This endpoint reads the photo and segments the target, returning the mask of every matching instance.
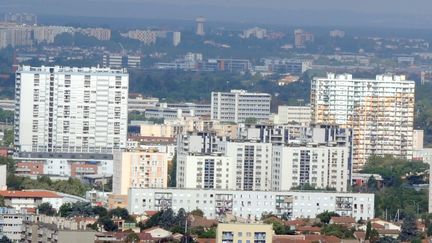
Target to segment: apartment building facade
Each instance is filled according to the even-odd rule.
[[[167,153],[149,150],[147,151],[136,151],[124,152],[118,151],[114,153],[114,162],[113,185],[113,194],[126,195],[129,187],[144,188],[163,188],[167,187],[168,181],[168,158]]]
[[[307,144],[300,146],[273,146],[272,179],[272,190],[277,191],[285,191],[294,188],[301,188],[304,186],[311,186],[315,188],[324,189],[331,188],[341,192],[347,191],[348,183],[350,174],[349,167],[349,147],[345,146],[331,146],[315,144]]]
[[[15,127],[15,141],[16,149],[21,152],[58,152],[81,153],[92,152],[111,153],[114,149],[126,148],[128,106],[128,88],[129,78],[125,69],[95,68],[76,68],[55,66],[51,67],[39,67],[21,66],[16,73],[16,83],[15,90],[16,98]]]
[[[249,118],[253,118],[262,121],[268,120],[270,117],[270,109],[271,95],[264,93],[249,93],[244,90],[231,90],[231,92],[212,92],[211,97],[211,119],[218,120],[224,122],[232,122],[236,123],[243,122]]]
[[[223,219],[227,214],[247,220],[252,221],[261,219],[262,215],[271,213],[278,216],[290,219],[303,218],[314,218],[319,214],[326,211],[332,211],[337,213],[342,216],[349,216],[358,220],[362,219],[367,220],[374,218],[374,194],[308,191],[248,191],[205,189],[189,189],[171,188],[161,189],[149,188],[145,189],[139,188],[130,188],[128,194],[129,198],[128,211],[133,214],[140,214],[146,211],[159,210],[170,208],[177,212],[180,208],[190,211],[200,209],[204,212],[204,216],[210,219]]]
[[[220,153],[215,153],[207,155],[203,154],[182,154],[177,157],[177,169],[178,173],[177,180],[177,188],[191,188],[214,189],[227,189],[234,190],[236,186],[235,179],[236,171],[236,167],[232,157],[226,156]]]
[[[236,174],[235,175],[235,186],[236,190],[271,190],[272,158],[272,143],[263,143],[243,141],[235,142],[230,142],[228,141],[221,144],[220,147],[221,152],[234,160]]]
[[[351,74],[337,75],[330,73],[324,78],[317,78],[312,81],[311,92],[312,122],[316,124],[333,124],[353,129],[353,170],[360,170],[370,155],[392,155],[398,157],[412,159],[415,82],[406,80],[404,76],[390,75],[377,75],[375,79],[354,79]]]

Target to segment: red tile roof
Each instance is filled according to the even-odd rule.
[[[44,191],[0,191],[0,196],[2,196],[6,198],[61,198],[63,197],[54,192]]]
[[[160,211],[145,211],[145,214],[150,217],[151,217],[158,213]]]
[[[317,233],[315,232],[320,232],[321,230],[321,228],[320,227],[308,226],[298,226],[300,227],[296,228],[296,231],[304,232],[307,231]]]
[[[331,218],[330,222],[336,224],[355,224],[356,222],[354,218],[346,216],[342,216],[340,217],[331,217]]]

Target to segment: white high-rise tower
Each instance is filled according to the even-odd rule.
[[[114,149],[126,148],[127,131],[128,87],[129,77],[125,69],[58,67],[39,67],[21,66],[16,73],[16,101],[15,124],[15,144],[18,152],[83,153],[111,153]]]
[[[204,17],[200,16],[201,17],[197,17],[196,20],[197,27],[196,31],[196,35],[203,36],[205,35],[204,26],[205,21],[206,23],[206,19]]]

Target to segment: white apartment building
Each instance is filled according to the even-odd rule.
[[[191,188],[214,189],[225,189],[234,190],[236,187],[235,179],[236,171],[236,167],[232,158],[219,153],[219,154],[204,155],[202,154],[180,154],[177,158],[177,188]]]
[[[13,242],[20,242],[24,232],[24,228],[23,221],[29,220],[31,216],[30,214],[27,214],[26,210],[17,210],[13,208],[0,207],[0,240],[4,235]]]
[[[247,191],[252,190],[263,190],[261,191],[271,190],[272,160],[272,143],[262,143],[241,141],[243,142],[225,142],[221,143],[220,148],[221,152],[227,156],[232,158],[236,173],[235,176],[236,190],[243,190]]]
[[[181,32],[175,31],[171,34],[173,35],[173,40],[172,38],[173,44],[174,46],[178,46],[181,42]]]
[[[129,98],[128,103],[128,111],[132,111],[143,112],[148,108],[155,108],[159,102],[159,98],[150,97],[146,97],[138,96],[139,97]]]
[[[317,214],[327,211],[332,211],[337,213],[342,216],[348,216],[353,217],[357,220],[368,220],[374,218],[374,194],[306,191],[243,191],[192,189],[176,189],[172,188],[160,189],[150,188],[146,189],[134,188],[130,188],[128,195],[128,209],[131,214],[141,214],[147,211],[154,210],[158,211],[163,209],[170,208],[177,212],[181,207],[188,212],[197,209],[204,211],[204,216],[211,219],[222,219],[228,214],[238,217],[251,220],[260,219],[264,213],[272,213],[278,216],[284,216],[290,219],[303,218],[315,218]]]
[[[94,67],[88,68],[62,67],[58,66],[50,67],[39,67],[21,66],[16,73],[16,92],[15,135],[15,144],[18,151],[25,152],[69,152],[73,153],[94,152],[112,152],[112,149],[126,148],[128,107],[128,89],[129,77],[126,70]]]
[[[211,97],[211,119],[218,120],[224,122],[236,122],[234,123],[244,122],[248,118],[254,118],[261,121],[268,120],[270,117],[270,109],[271,95],[264,93],[249,93],[244,90],[231,90],[231,92],[212,92]]]
[[[104,176],[108,177],[113,175],[113,154],[87,153],[58,153],[54,154],[50,153],[28,153],[22,152],[16,154],[14,158],[17,161],[15,174],[35,178],[39,176],[46,175],[57,178],[65,178],[70,177],[79,178],[90,175]]]
[[[350,151],[348,147],[336,147],[314,144],[299,146],[273,146],[272,181],[273,186],[272,190],[277,191],[285,191],[290,190],[294,187],[301,187],[307,184],[320,189],[333,188],[337,191],[343,192],[347,191],[348,182],[350,173],[349,168],[349,155]]]
[[[7,179],[7,165],[0,165],[0,190],[7,190],[6,177]]]
[[[276,124],[283,124],[294,123],[299,124],[304,126],[308,126],[311,122],[311,108],[308,104],[307,106],[278,106],[278,111]]]
[[[163,153],[156,151],[136,151],[126,152],[116,151],[114,154],[113,194],[126,195],[130,187],[141,188],[163,188],[167,187],[168,181],[168,164],[167,153]]]
[[[330,73],[324,78],[317,78],[312,81],[311,88],[311,98],[312,122],[316,124],[334,124],[353,129],[353,170],[360,170],[370,155],[391,155],[408,159],[412,159],[413,135],[414,103],[415,82],[406,80],[404,76],[377,75],[375,79],[354,79],[351,74],[337,75]]]

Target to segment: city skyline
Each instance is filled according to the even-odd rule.
[[[263,2],[259,1],[247,1],[242,0],[232,1],[205,1],[187,0],[180,3],[170,0],[159,1],[149,0],[130,0],[126,1],[110,0],[98,0],[84,1],[80,0],[72,2],[62,1],[45,0],[37,0],[30,3],[22,0],[15,1],[5,0],[0,5],[0,9],[5,12],[11,11],[32,12],[43,15],[110,17],[114,18],[123,17],[145,19],[167,19],[192,20],[197,16],[201,15],[205,16],[211,21],[292,25],[301,24],[307,26],[353,26],[376,27],[401,27],[428,28],[431,18],[428,13],[432,6],[427,0],[416,0],[414,4],[410,2],[402,2],[392,5],[393,1],[385,0],[377,2],[369,0],[359,3],[352,1],[331,0],[322,5],[313,0],[303,1],[286,1],[275,0]],[[86,9],[81,8],[82,4],[86,4]]]

